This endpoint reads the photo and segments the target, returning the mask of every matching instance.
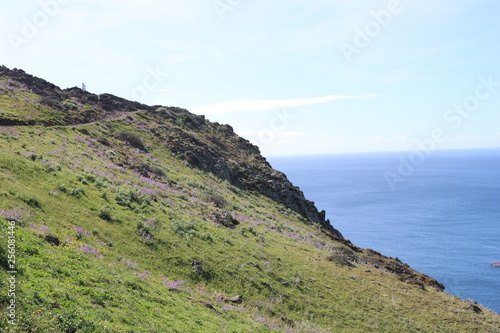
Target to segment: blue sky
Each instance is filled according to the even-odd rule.
[[[231,124],[237,133],[257,144],[266,156],[346,152],[433,149],[500,147],[500,19],[500,2],[493,0],[359,0],[355,1],[317,0],[258,1],[238,0],[26,0],[9,2],[0,9],[1,63],[11,68],[19,68],[48,80],[63,88],[86,85],[90,92],[109,93],[154,105],[179,106],[218,122]]]

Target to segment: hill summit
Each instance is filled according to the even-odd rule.
[[[182,108],[144,105],[108,94],[96,95],[77,88],[63,89],[19,70],[0,67],[0,227],[0,246],[2,328],[16,332],[384,332],[494,332],[500,325],[500,316],[477,304],[443,293],[444,286],[434,279],[412,269],[398,259],[387,257],[371,249],[361,249],[346,239],[283,173],[273,169],[256,146],[235,134],[230,126],[211,122]]]

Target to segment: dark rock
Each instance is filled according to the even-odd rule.
[[[422,289],[426,287],[431,287],[439,291],[443,291],[445,289],[444,285],[439,282],[435,279],[414,270],[406,264],[396,259],[384,256],[378,252],[368,249],[365,252],[366,256],[362,257],[362,261],[366,264],[370,265],[374,268],[387,272],[396,276],[403,282],[414,285]]]
[[[257,264],[255,264],[251,262],[249,262],[248,265],[252,267],[254,267],[260,270],[261,270],[261,267]]]
[[[272,286],[270,284],[263,282],[261,282],[261,285],[271,291],[273,290]]]
[[[483,313],[482,309],[479,307],[477,302],[470,302],[470,304],[468,308],[468,310],[472,311],[478,314],[479,314]]]
[[[197,300],[190,297],[186,298],[191,301],[202,305],[212,310],[218,314],[222,314],[221,312],[216,309],[213,305],[207,302],[201,300]]]
[[[45,240],[49,243],[53,244],[53,245],[57,246],[61,245],[61,241],[58,238],[50,234],[45,236]]]
[[[231,229],[235,229],[235,227],[241,223],[238,220],[234,219],[230,213],[226,211],[224,211],[220,213],[215,213],[213,217],[214,221],[215,222],[224,226]]]
[[[203,263],[198,261],[193,260],[191,263],[191,269],[192,273],[199,274],[203,274]]]

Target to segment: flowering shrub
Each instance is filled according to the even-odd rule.
[[[97,249],[87,245],[84,245],[77,249],[80,251],[85,254],[89,254],[93,255],[98,258],[103,258],[104,256],[100,254],[98,250]]]
[[[49,232],[49,227],[45,225],[43,225],[39,226],[34,224],[30,224],[30,228],[39,232],[45,235],[47,235]]]
[[[264,324],[266,325],[270,328],[276,329],[280,329],[280,327],[278,325],[263,317],[260,316],[253,320],[256,322],[259,322]]]
[[[139,266],[139,264],[128,259],[122,258],[121,257],[120,261],[125,263],[126,264],[128,268],[135,268]]]
[[[5,219],[18,222],[21,222],[22,219],[24,214],[22,212],[18,211],[1,211],[0,214],[0,216],[4,218]]]
[[[179,290],[185,286],[182,285],[186,282],[182,280],[170,281],[168,280],[171,278],[164,278],[163,280],[162,278],[163,284],[163,285],[167,287],[171,290]]]
[[[142,239],[148,243],[152,243],[154,240],[154,239],[153,235],[152,235],[147,232],[143,230],[137,230],[136,234]]]
[[[90,232],[89,232],[82,228],[78,227],[74,227],[73,229],[75,230],[77,239],[81,239],[86,235],[90,235]]]
[[[146,270],[141,273],[135,273],[139,278],[144,279],[149,279],[153,277],[151,273],[147,270]]]

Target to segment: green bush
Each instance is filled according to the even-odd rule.
[[[131,146],[138,149],[145,151],[147,151],[147,149],[144,144],[141,138],[136,134],[132,132],[127,131],[123,131],[123,132],[118,133],[117,137],[121,140],[127,142]]]
[[[202,198],[205,202],[212,203],[217,207],[220,208],[225,208],[227,204],[227,201],[220,195],[213,193],[205,193]]]
[[[70,189],[67,193],[68,195],[73,196],[77,198],[81,198],[83,194],[84,196],[85,194],[85,192],[83,188],[81,187],[77,188],[74,188]]]
[[[111,221],[113,218],[111,214],[112,210],[113,209],[109,206],[105,206],[100,208],[98,215],[100,218],[106,221]]]
[[[42,208],[42,204],[41,203],[37,198],[29,196],[24,195],[20,195],[19,198],[21,200],[27,204],[29,206],[33,208],[40,209]]]

